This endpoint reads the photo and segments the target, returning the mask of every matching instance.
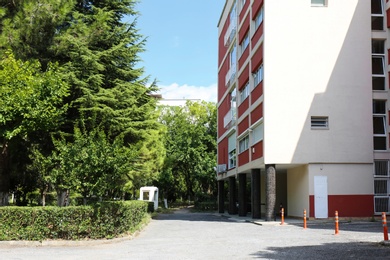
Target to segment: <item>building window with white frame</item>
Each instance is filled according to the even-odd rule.
[[[232,169],[232,168],[236,167],[236,133],[235,133],[228,137],[228,158],[229,160],[228,169]]]
[[[374,150],[387,150],[387,141],[386,120],[386,101],[384,100],[374,100],[373,103],[373,123],[374,145]]]
[[[240,55],[242,55],[245,50],[246,50],[249,45],[250,40],[249,39],[249,32],[247,32],[242,41],[240,45]]]
[[[385,73],[385,42],[386,41],[382,40],[373,39],[372,42],[372,89],[375,90],[385,90],[386,81],[385,78],[386,78]]]
[[[249,80],[245,85],[240,91],[240,105],[249,95]]]
[[[257,70],[253,73],[254,84],[254,88],[261,82],[263,81],[263,77],[264,73],[263,68],[263,64],[261,64]]]
[[[246,136],[239,141],[239,153],[241,153],[249,149],[249,135]]]
[[[247,0],[239,0],[239,12],[241,12],[241,11],[245,5],[246,1]]]
[[[263,8],[261,8],[256,16],[254,20],[254,27],[256,31],[259,28],[263,21]]]
[[[384,30],[384,15],[383,0],[371,0],[371,29],[374,30]]]
[[[327,6],[327,0],[311,0],[311,6],[319,6],[319,7],[323,6]]]
[[[263,123],[261,123],[253,128],[252,133],[252,145],[253,145],[263,140],[264,136],[264,127]]]

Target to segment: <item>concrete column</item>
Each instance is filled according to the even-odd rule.
[[[276,174],[275,165],[266,165],[266,216],[265,214],[266,221],[270,221],[274,219],[275,215],[276,195]]]
[[[252,217],[253,219],[257,219],[261,218],[261,195],[260,176],[260,169],[252,169],[251,172],[251,196],[252,200],[251,202],[252,208],[251,213],[252,211]]]
[[[218,212],[220,213],[224,213],[225,209],[224,207],[225,199],[224,185],[224,181],[223,180],[219,180],[218,183]]]
[[[245,173],[243,174],[239,174],[239,189],[238,193],[239,197],[239,216],[246,216],[247,214],[247,205],[246,186],[247,183],[246,180],[246,175]]]
[[[234,176],[233,177],[229,177],[229,214],[237,214],[236,199],[236,180]]]

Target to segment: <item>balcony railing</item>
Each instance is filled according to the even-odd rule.
[[[236,108],[234,107],[235,108],[231,108],[227,114],[225,115],[224,120],[224,128],[228,128],[232,127],[236,119]]]
[[[237,65],[233,64],[229,71],[227,73],[225,77],[225,84],[227,88],[233,81],[235,77],[236,71],[236,66]]]
[[[231,19],[230,24],[225,34],[224,39],[224,44],[226,47],[230,45],[230,44],[234,38],[236,32],[237,24],[237,20],[236,18],[232,20]]]

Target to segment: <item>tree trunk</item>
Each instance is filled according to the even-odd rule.
[[[0,157],[0,206],[7,206],[8,204],[9,196],[10,174],[8,164],[9,157],[8,154],[8,143],[4,142],[1,150]]]

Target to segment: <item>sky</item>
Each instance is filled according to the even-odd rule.
[[[217,25],[226,0],[140,0],[135,9],[140,13],[137,19],[137,26],[139,33],[147,38],[144,52],[139,54],[143,61],[138,65],[145,68],[145,75],[149,75],[152,81],[156,79],[163,99],[198,99],[215,102],[217,101],[217,84],[218,32]]]

